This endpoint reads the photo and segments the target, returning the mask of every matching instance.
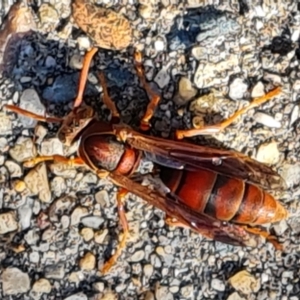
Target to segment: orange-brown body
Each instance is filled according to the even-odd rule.
[[[276,222],[286,218],[287,212],[283,206],[268,193],[259,187],[237,178],[230,177],[219,174],[210,170],[200,169],[194,171],[184,170],[178,170],[160,166],[160,177],[163,182],[182,202],[195,211],[219,220],[237,224],[252,225],[259,225]],[[118,174],[127,176],[135,172],[142,154],[141,151],[134,150],[127,145],[117,141],[113,135],[90,135],[87,132],[86,137],[81,143],[83,151],[80,154],[85,160],[89,159],[92,167],[103,168],[111,172],[113,171]],[[91,132],[94,126],[92,124]]]

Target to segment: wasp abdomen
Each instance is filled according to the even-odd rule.
[[[224,176],[211,171],[201,170],[195,172],[187,171],[176,171],[163,168],[161,177],[165,183],[173,192],[177,194],[182,201],[196,211],[206,214],[220,220],[241,224],[262,224],[274,222],[281,220],[287,217],[287,212],[283,206],[270,195],[257,186],[247,183],[239,179]]]

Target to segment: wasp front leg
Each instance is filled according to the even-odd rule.
[[[97,48],[93,48],[87,52],[84,58],[83,67],[81,71],[79,84],[78,93],[74,103],[74,108],[78,107],[81,105],[84,91],[85,89],[87,79],[90,65],[93,57],[98,50]]]
[[[138,76],[141,82],[143,87],[146,91],[149,97],[150,97],[150,101],[147,107],[146,113],[144,115],[141,121],[140,125],[140,129],[144,131],[147,131],[150,127],[150,121],[160,100],[161,99],[159,95],[154,92],[150,87],[146,81],[142,64],[142,54],[139,52],[135,52],[134,57],[135,62],[135,66],[137,73]]]
[[[231,117],[224,121],[218,124],[209,126],[205,126],[201,128],[198,128],[186,130],[177,130],[176,133],[176,138],[178,139],[182,139],[186,137],[193,137],[199,135],[212,135],[218,133],[230,125],[235,121],[237,120],[239,116],[243,115],[245,113],[249,110],[260,105],[269,100],[280,93],[281,89],[278,87],[276,88],[265,95],[259,98],[255,99],[247,106],[238,111],[231,116]]]
[[[101,270],[102,274],[106,274],[116,262],[118,258],[121,254],[126,245],[126,241],[128,237],[129,233],[129,228],[128,223],[125,212],[124,207],[124,205],[125,197],[128,193],[127,189],[122,188],[118,191],[117,198],[117,205],[120,222],[123,229],[123,234],[115,252],[111,257],[103,266]]]
[[[99,79],[103,89],[103,101],[104,103],[111,112],[112,114],[112,119],[116,124],[118,120],[119,122],[120,117],[119,113],[114,102],[110,97],[107,88],[107,86],[104,74],[101,72],[99,75]]]

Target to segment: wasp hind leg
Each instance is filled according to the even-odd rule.
[[[283,250],[283,246],[278,240],[276,236],[272,235],[268,232],[260,228],[256,227],[251,227],[243,226],[243,229],[248,232],[252,234],[258,235],[264,238],[273,245],[276,250],[284,251]]]
[[[182,139],[186,137],[191,137],[199,135],[210,135],[215,134],[219,132],[227,127],[237,120],[239,116],[243,115],[245,113],[249,110],[260,105],[269,100],[280,93],[281,89],[278,87],[261,97],[255,99],[247,106],[239,110],[226,120],[218,124],[210,126],[205,126],[201,128],[198,128],[186,130],[177,130],[176,133],[176,138],[178,139]]]
[[[101,270],[103,274],[107,273],[116,262],[118,258],[121,254],[126,245],[126,241],[128,237],[129,233],[129,227],[124,208],[124,203],[125,199],[124,199],[128,192],[126,189],[122,188],[118,191],[117,198],[117,202],[118,212],[120,220],[123,230],[123,234],[115,252],[110,258],[103,266]]]
[[[146,81],[142,64],[142,54],[139,52],[135,52],[134,57],[135,62],[135,66],[137,73],[138,76],[141,82],[143,87],[146,91],[149,97],[150,97],[150,101],[147,107],[147,109],[141,121],[140,125],[140,129],[144,131],[147,131],[150,127],[150,121],[161,98],[152,90]]]

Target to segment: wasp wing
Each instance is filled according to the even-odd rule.
[[[113,172],[109,174],[109,177],[117,186],[122,187],[141,198],[145,200],[150,204],[162,210],[170,217],[174,218],[182,224],[210,239],[212,239],[229,244],[240,246],[245,246],[256,247],[261,242],[261,238],[257,235],[248,232],[240,226],[220,221],[194,211],[185,204],[170,195],[163,195],[158,192],[140,184],[126,177]]]
[[[204,146],[197,145],[185,142],[168,140],[144,135],[134,131],[132,129],[126,128],[126,142],[136,149],[146,152],[158,157],[161,161],[164,159],[174,161],[167,166],[178,168],[178,163],[181,164],[181,167],[189,170],[206,169],[219,173],[226,176],[238,178],[247,182],[258,185],[264,188],[271,189],[276,189],[284,187],[285,183],[278,173],[274,171],[269,167],[247,156],[237,152],[226,150],[216,149]]]

